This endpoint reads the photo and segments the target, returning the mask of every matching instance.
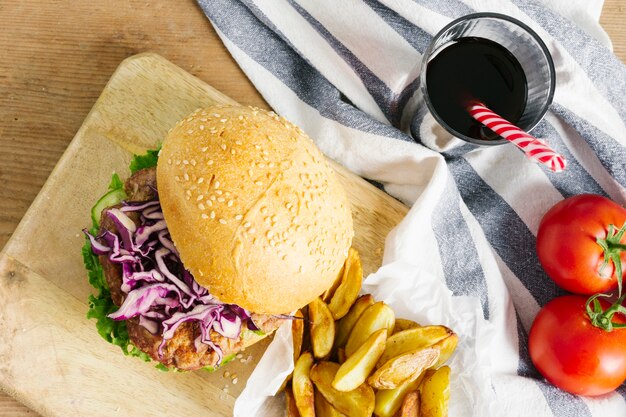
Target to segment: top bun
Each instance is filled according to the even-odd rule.
[[[255,108],[226,105],[220,105],[197,110],[173,128],[163,143],[157,167],[157,181],[160,201],[169,230],[186,268],[193,274],[196,281],[222,302],[236,304],[252,312],[272,314],[288,313],[307,304],[331,286],[341,269],[353,238],[353,226],[349,204],[344,191],[322,153],[302,130],[276,114]]]

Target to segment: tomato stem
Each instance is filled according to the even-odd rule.
[[[619,243],[626,231],[626,223],[618,230],[613,224],[608,225],[607,235],[605,239],[599,238],[596,239],[597,244],[602,247],[604,256],[604,262],[600,268],[600,272],[608,265],[609,261],[612,261],[615,269],[615,272],[618,285],[618,297],[622,297],[622,273],[621,252],[626,250],[626,244]]]
[[[611,297],[611,294],[595,294],[588,299],[586,303],[586,310],[591,322],[594,326],[609,332],[616,328],[626,328],[626,323],[616,323],[612,321],[613,317],[616,313],[626,314],[626,308],[622,304],[626,296],[626,294],[620,297],[605,311],[603,311],[601,304],[598,299],[600,297]],[[591,304],[593,304],[593,308],[591,308]]]

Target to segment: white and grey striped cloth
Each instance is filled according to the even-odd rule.
[[[626,69],[610,51],[610,42],[598,23],[602,0],[197,0],[231,54],[274,110],[301,126],[326,154],[356,173],[379,184],[387,192],[412,206],[408,215],[387,239],[383,267],[367,279],[365,290],[390,303],[401,316],[448,325],[460,333],[461,343],[453,362],[451,416],[626,416],[626,387],[600,398],[581,398],[562,392],[544,381],[528,359],[527,332],[540,307],[563,292],[544,273],[535,255],[535,236],[541,215],[560,199],[580,193],[597,193],[626,205]],[[533,131],[567,158],[568,168],[557,175],[529,161],[511,145],[483,148],[451,138],[426,112],[414,113],[411,103],[418,85],[421,56],[433,35],[453,19],[481,10],[508,14],[526,23],[543,38],[554,58],[558,82],[553,105],[543,121]]]

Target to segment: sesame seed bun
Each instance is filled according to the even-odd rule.
[[[253,312],[272,314],[288,313],[305,305],[332,285],[344,262],[353,236],[353,226],[348,200],[332,169],[310,138],[294,125],[273,113],[254,108],[222,105],[198,110],[180,122],[171,130],[162,146],[157,168],[158,192],[166,222],[183,262],[199,284],[204,286],[222,302],[236,304]]]

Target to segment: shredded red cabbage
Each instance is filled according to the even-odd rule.
[[[98,255],[107,255],[110,261],[122,265],[122,282],[121,289],[126,295],[124,302],[117,311],[108,316],[115,320],[127,320],[134,317],[139,317],[139,324],[153,334],[160,334],[162,342],[158,349],[160,357],[165,343],[173,337],[176,330],[183,322],[198,321],[201,333],[195,342],[197,352],[204,344],[215,350],[218,356],[218,366],[223,356],[222,350],[211,338],[211,330],[229,339],[238,339],[244,323],[249,330],[258,330],[248,311],[236,305],[222,303],[196,282],[191,273],[183,267],[178,253],[172,241],[158,200],[146,202],[123,202],[121,207],[108,209],[105,213],[117,226],[119,236],[109,231],[105,231],[98,236],[93,236],[84,230],[91,242],[92,251]],[[139,213],[139,226],[127,215],[132,212]]]

